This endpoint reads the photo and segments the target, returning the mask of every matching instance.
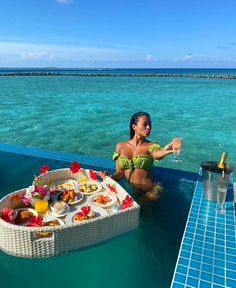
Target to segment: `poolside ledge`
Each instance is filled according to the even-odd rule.
[[[236,239],[235,218],[234,195],[233,191],[236,184],[231,183],[228,189],[228,193],[225,205],[226,213],[222,215],[216,212],[216,203],[208,201],[204,198],[202,176],[200,171],[185,229],[173,278],[171,288],[195,287],[208,288],[212,287],[216,288],[236,287]]]

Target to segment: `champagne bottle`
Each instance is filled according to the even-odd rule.
[[[222,177],[224,178],[226,167],[226,162],[225,164],[228,155],[227,154],[226,152],[223,152],[221,156],[220,162],[218,164],[218,169],[219,167],[221,174],[222,172]]]

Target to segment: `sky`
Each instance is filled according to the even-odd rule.
[[[236,0],[121,0],[0,0],[0,67],[34,67],[99,68],[236,68]]]

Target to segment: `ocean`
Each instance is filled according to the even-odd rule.
[[[236,75],[236,69],[57,69],[53,68],[41,69],[1,69],[0,74],[13,73],[59,73],[63,75],[27,76],[0,76],[0,98],[1,102],[0,137],[1,143],[8,143],[26,146],[31,146],[104,158],[110,158],[118,142],[129,139],[129,123],[131,115],[138,111],[145,111],[151,114],[153,125],[150,140],[159,142],[162,146],[171,141],[172,137],[181,136],[184,140],[183,148],[181,154],[182,163],[172,163],[169,156],[162,160],[156,165],[177,169],[197,172],[202,161],[218,161],[223,150],[228,153],[228,163],[235,166],[236,162],[235,154],[236,132],[234,125],[236,118],[235,108],[236,104],[236,83],[235,79],[199,78],[190,76],[203,75]],[[162,77],[141,77],[150,74],[162,74]],[[75,74],[94,75],[84,77]],[[174,77],[179,74],[184,77]],[[163,77],[164,74],[173,76]],[[107,75],[98,77],[103,73]],[[134,76],[123,76],[132,74]]]

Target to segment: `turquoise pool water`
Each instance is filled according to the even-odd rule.
[[[150,204],[142,204],[140,216],[140,225],[138,229],[116,238],[102,243],[98,245],[74,252],[69,255],[44,259],[29,259],[19,258],[0,252],[0,273],[1,283],[10,287],[14,287],[20,283],[21,287],[57,287],[61,288],[68,287],[112,287],[116,288],[120,287],[141,288],[146,287],[147,283],[149,287],[165,288],[170,287],[172,277],[185,224],[193,193],[196,178],[196,174],[160,168],[153,171],[156,179],[162,182],[165,190],[160,201]],[[26,156],[4,152],[0,152],[0,198],[8,193],[30,185],[33,177],[43,164],[50,165],[52,169],[64,167],[69,167],[71,163]]]

